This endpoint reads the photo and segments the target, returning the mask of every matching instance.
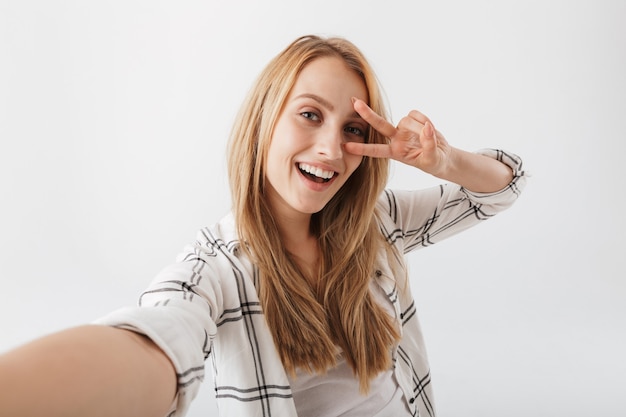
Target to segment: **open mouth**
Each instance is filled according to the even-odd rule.
[[[308,165],[303,163],[299,163],[298,168],[303,175],[312,181],[319,183],[325,183],[330,181],[334,177],[336,173],[333,171],[322,170],[322,169]]]

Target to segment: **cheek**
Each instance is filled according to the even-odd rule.
[[[350,155],[346,161],[346,164],[349,170],[350,174],[350,175],[360,166],[362,162],[364,157],[355,155]]]
[[[283,168],[284,164],[282,162],[283,158],[282,155],[277,148],[271,146],[268,152],[265,162],[265,177],[272,185],[276,186],[280,179],[285,176]]]
[[[283,159],[294,153],[296,149],[298,141],[298,137],[297,132],[287,126],[281,124],[276,126],[270,142],[268,152],[272,155],[273,159],[278,160]]]
[[[276,132],[271,139],[267,152],[266,160],[270,165],[274,164],[283,159],[288,152],[288,141],[284,141],[285,135],[280,132]]]

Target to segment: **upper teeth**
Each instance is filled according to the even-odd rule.
[[[334,171],[328,171],[302,163],[300,163],[299,166],[300,169],[308,173],[324,179],[329,179],[333,177],[334,173]]]

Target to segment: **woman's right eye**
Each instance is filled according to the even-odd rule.
[[[306,112],[301,112],[300,115],[305,118],[313,121],[317,121],[319,120],[319,116],[316,113],[308,111],[304,111]]]

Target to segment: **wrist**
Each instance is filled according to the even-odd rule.
[[[462,166],[463,151],[459,149],[450,146],[444,153],[444,157],[440,160],[442,161],[437,165],[436,169],[429,173],[436,177],[446,181],[457,182],[456,178],[459,171],[459,166]]]

